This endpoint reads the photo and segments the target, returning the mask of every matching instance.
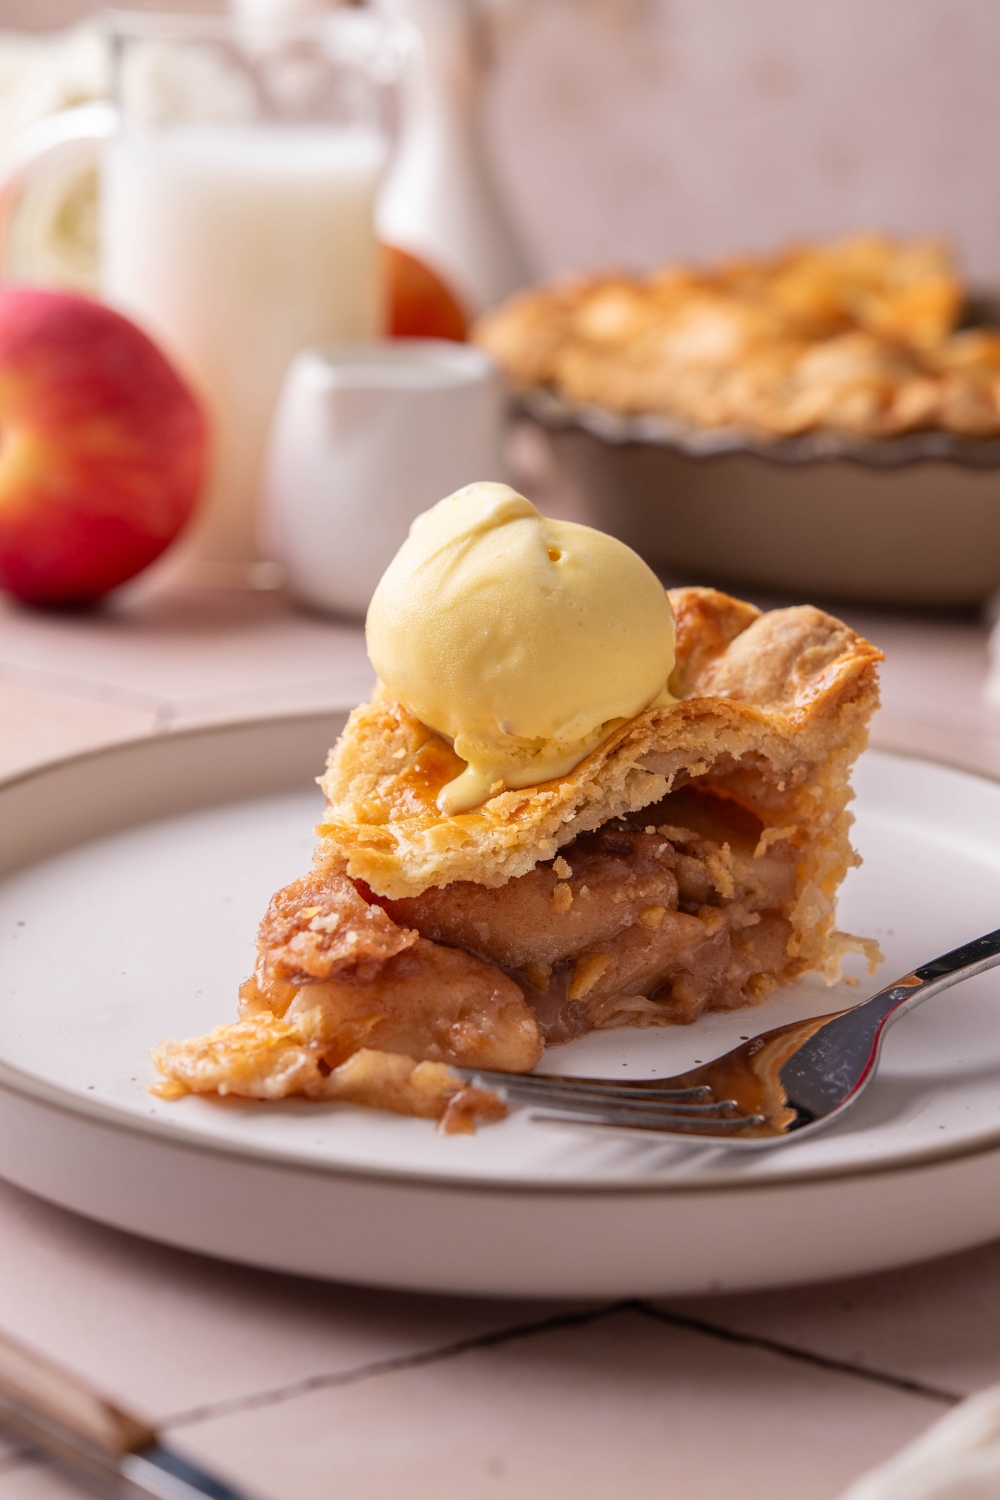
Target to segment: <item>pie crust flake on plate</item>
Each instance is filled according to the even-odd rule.
[[[751,1005],[799,974],[821,970],[832,983],[847,952],[862,952],[874,968],[877,945],[835,930],[836,889],[857,858],[849,841],[850,770],[864,746],[877,695],[878,650],[842,623],[810,605],[766,612],[709,589],[671,591],[677,626],[677,660],[669,686],[677,702],[649,709],[622,727],[566,776],[522,791],[503,790],[470,812],[449,816],[437,810],[437,794],[464,766],[449,744],[381,690],[352,714],[321,783],[328,801],[311,872],[276,894],[260,927],[256,973],[241,988],[241,1019],[191,1041],[164,1043],[154,1054],[167,1098],[190,1092],[350,1101],[438,1119],[450,1131],[505,1113],[497,1094],[465,1083],[448,1065],[518,1072],[533,1069],[544,1049],[595,1029],[694,1022],[703,1011]]]

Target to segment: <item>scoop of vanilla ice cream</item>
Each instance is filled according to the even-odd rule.
[[[469,484],[418,517],[375,592],[367,616],[368,654],[382,682],[419,720],[451,739],[468,768],[442,790],[438,806],[448,814],[470,809],[505,788],[526,787],[567,773],[621,724],[658,701],[671,701],[665,687],[674,663],[674,622],[669,600],[659,580],[635,552],[616,539],[585,526],[544,518],[533,504],[502,483]]]

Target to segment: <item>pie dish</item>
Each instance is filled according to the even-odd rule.
[[[673,582],[712,580],[791,596],[939,607],[976,606],[1000,586],[1000,383],[1000,312],[994,298],[968,297],[942,247],[867,236],[699,270],[671,268],[644,276],[596,276],[521,293],[481,320],[473,337],[496,358],[513,388],[518,407],[574,491],[582,519],[625,542]]]
[[[958,329],[966,297],[946,250],[933,242],[900,242],[872,235],[785,250],[774,256],[733,260],[708,268],[666,267],[641,276],[611,275],[590,277],[522,292],[480,320],[474,334],[519,389],[546,390],[571,407],[666,419],[689,433],[740,432],[753,441],[792,439],[819,432],[882,440],[927,430],[983,440],[1000,435],[1000,333],[988,327]]]
[[[166,1098],[188,1093],[346,1100],[439,1119],[448,1131],[505,1113],[497,1094],[464,1084],[448,1065],[517,1071],[533,1069],[544,1048],[598,1029],[694,1022],[703,1011],[751,1005],[799,974],[820,970],[832,982],[846,953],[861,952],[875,965],[877,944],[835,930],[835,892],[856,857],[849,842],[849,776],[877,701],[877,650],[845,625],[810,605],[762,613],[713,589],[672,591],[678,650],[669,688],[677,701],[651,707],[619,728],[570,773],[534,787],[501,791],[473,810],[447,816],[437,808],[438,793],[463,767],[450,745],[381,689],[349,719],[321,782],[327,801],[312,872],[276,893],[259,931],[257,970],[241,989],[241,1019],[198,1039],[163,1044],[154,1054]]]

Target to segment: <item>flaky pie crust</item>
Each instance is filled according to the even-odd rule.
[[[553,857],[579,834],[653,803],[682,781],[711,772],[738,785],[741,766],[765,775],[771,806],[759,808],[767,826],[794,827],[802,850],[797,907],[792,917],[799,967],[823,967],[835,956],[831,947],[834,892],[855,858],[849,842],[848,780],[852,764],[867,742],[867,725],[878,700],[877,667],[882,653],[845,625],[812,605],[762,612],[712,589],[688,588],[669,592],[677,623],[677,662],[669,685],[679,702],[643,713],[611,737],[568,776],[526,790],[502,792],[471,812],[446,817],[436,806],[437,793],[464,765],[448,744],[381,689],[351,716],[321,782],[328,804],[319,830],[318,860],[341,860],[347,874],[382,896],[395,899],[460,880],[496,887]]]
[[[711,799],[736,802],[754,815],[760,838],[750,860],[766,864],[772,844],[793,850],[794,893],[782,905],[781,962],[751,977],[738,1003],[752,1003],[797,974],[821,969],[833,981],[847,952],[878,958],[875,944],[834,930],[836,889],[856,858],[849,841],[849,769],[866,743],[868,718],[877,704],[878,650],[837,620],[810,605],[764,613],[710,588],[670,592],[677,623],[677,663],[669,685],[678,702],[644,712],[609,738],[570,774],[525,790],[502,792],[471,812],[447,817],[436,808],[437,793],[463,766],[449,744],[382,691],[352,714],[321,781],[328,800],[312,871],[276,894],[260,927],[256,975],[241,988],[241,1020],[189,1041],[164,1043],[154,1054],[167,1098],[194,1091],[272,1099],[295,1093],[314,1099],[351,1101],[439,1119],[449,1131],[503,1114],[503,1103],[492,1093],[466,1085],[449,1064],[524,1072],[535,1066],[544,1044],[538,1016],[511,974],[460,946],[431,940],[386,905],[459,881],[495,888],[550,861],[553,912],[572,906],[571,867],[555,855],[578,835],[651,806],[696,777]],[[590,1016],[589,1025],[658,1025],[695,1018],[683,1003],[616,991]],[[734,850],[725,843],[705,863],[722,901],[730,900],[741,876]],[[610,959],[585,948],[574,966],[568,999],[586,996]],[[663,919],[663,905],[639,911],[637,933]],[[643,832],[686,843],[686,829],[666,825]],[[715,932],[724,914],[709,906],[698,915]]]

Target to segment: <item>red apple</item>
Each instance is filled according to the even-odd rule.
[[[35,604],[76,604],[95,600],[148,566],[175,538],[196,506],[205,478],[208,453],[208,427],[200,404],[155,344],[129,320],[87,297],[14,285],[0,290],[0,586]]]
[[[463,341],[467,334],[467,319],[459,303],[443,279],[430,266],[410,253],[393,245],[383,245],[388,289],[388,333],[394,337],[438,338]]]

